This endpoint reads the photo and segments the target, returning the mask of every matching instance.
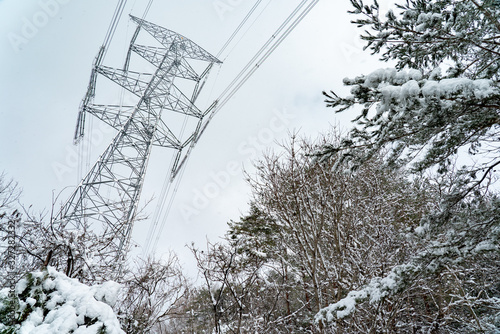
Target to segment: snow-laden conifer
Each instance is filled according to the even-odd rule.
[[[357,169],[381,150],[389,150],[384,168],[406,168],[416,173],[431,172],[440,179],[441,199],[437,210],[426,215],[417,229],[408,235],[423,244],[416,254],[379,277],[375,277],[366,285],[354,289],[343,298],[323,309],[316,316],[317,324],[329,323],[333,327],[371,320],[372,329],[439,333],[476,332],[496,332],[500,327],[499,253],[500,209],[497,180],[500,161],[500,5],[494,0],[431,1],[409,0],[381,18],[378,2],[366,6],[361,0],[351,0],[358,19],[353,22],[367,29],[362,37],[373,53],[382,53],[382,60],[394,63],[396,67],[378,70],[344,81],[351,89],[350,96],[340,97],[333,92],[325,93],[328,105],[340,113],[357,105],[361,111],[354,120],[355,126],[341,143],[327,146],[318,154],[323,158],[335,158],[338,166],[348,165],[352,171]],[[379,312],[376,318],[367,319],[366,310],[371,308]],[[391,312],[383,314],[384,305],[389,305]]]

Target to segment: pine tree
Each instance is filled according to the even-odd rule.
[[[389,303],[395,305],[393,314],[379,316],[379,323],[373,326],[388,331],[389,319],[396,320],[397,332],[427,331],[432,333],[493,332],[500,328],[500,271],[499,239],[500,235],[500,200],[496,190],[497,168],[500,163],[500,61],[500,7],[497,1],[487,0],[432,1],[412,0],[398,6],[398,14],[390,10],[384,19],[380,17],[378,2],[365,6],[361,0],[351,0],[354,7],[352,13],[362,17],[352,22],[368,29],[362,37],[374,54],[382,53],[381,59],[395,63],[395,67],[378,70],[343,82],[351,88],[351,95],[342,98],[333,92],[325,93],[328,106],[342,112],[357,105],[362,107],[355,120],[355,127],[341,143],[327,146],[318,155],[325,159],[335,157],[339,165],[347,163],[354,171],[383,149],[391,152],[383,165],[387,168],[405,167],[415,173],[430,171],[446,182],[439,185],[445,190],[438,209],[426,216],[413,234],[424,246],[411,260],[394,267],[385,276],[373,279],[364,287],[351,291],[346,298],[323,309],[316,317],[318,323],[330,320],[349,322],[364,315],[361,310]],[[463,166],[454,168],[458,155]]]

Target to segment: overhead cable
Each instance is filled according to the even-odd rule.
[[[179,166],[180,174],[177,178],[177,181],[170,198],[165,212],[160,223],[154,222],[154,228],[159,230],[148,235],[146,244],[147,248],[146,253],[156,248],[168,216],[181,179],[184,172],[186,162],[189,158],[192,150],[208,125],[215,115],[234,95],[255,72],[269,57],[289,35],[304,18],[315,6],[320,0],[314,0],[307,4],[311,0],[302,0],[300,4],[296,7],[275,32],[265,43],[221,94],[211,107],[212,109],[208,115],[208,118],[202,126],[198,134],[191,144],[183,160]],[[250,15],[247,15],[237,29],[239,31],[243,25],[248,19]],[[218,55],[222,53],[229,43],[226,42]],[[155,235],[157,236],[151,246],[151,239]],[[175,174],[174,177],[170,178],[170,184],[174,181]],[[235,33],[230,38],[230,40],[234,39]],[[255,8],[255,6],[251,10],[252,14]]]
[[[246,65],[243,69],[226,88],[215,102],[215,106],[209,115],[207,120],[204,124],[196,140],[197,141],[215,115],[232,97],[255,72],[269,57],[303,19],[314,7],[320,0],[313,0],[301,13],[300,10],[309,0],[303,0],[270,38]],[[292,18],[297,15],[294,21],[293,19]]]
[[[103,58],[106,53],[110,43],[113,38],[115,32],[124,10],[127,0],[119,0],[119,1],[116,7],[111,21],[106,34],[102,47],[104,49],[104,53]]]
[[[188,149],[188,151],[181,163],[181,167],[176,171],[180,171],[177,182],[172,190],[172,184],[177,174],[173,172],[166,177],[152,219],[152,223],[148,232],[143,249],[143,255],[147,255],[151,248],[155,249],[164,226],[166,219],[169,214],[171,207],[179,186],[180,180],[184,172],[185,164],[194,145],[194,139]],[[231,43],[248,21],[263,0],[258,0],[252,7],[216,55],[218,59],[221,55]],[[143,15],[143,20],[151,6],[152,0],[150,0]],[[203,86],[207,79],[208,75],[205,75]],[[160,215],[161,215],[163,223],[160,224]],[[154,242],[151,241],[156,234]],[[174,155],[171,164],[172,164],[175,157]]]
[[[218,53],[217,52],[216,58],[220,58],[221,55],[233,40],[252,15],[262,1],[263,0],[258,0],[243,19],[223,46]]]

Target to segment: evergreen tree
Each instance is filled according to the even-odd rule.
[[[380,17],[378,2],[366,6],[359,0],[352,0],[354,14],[363,17],[353,22],[368,29],[362,37],[374,53],[382,53],[382,60],[395,62],[395,68],[381,69],[343,82],[351,87],[351,95],[342,98],[332,92],[326,93],[328,106],[342,112],[356,105],[361,106],[361,112],[355,119],[355,127],[340,144],[329,145],[319,154],[324,160],[333,157],[340,163],[347,163],[353,171],[383,149],[390,152],[383,167],[392,168],[407,166],[414,174],[429,170],[448,183],[439,185],[441,189],[448,189],[443,195],[438,209],[425,217],[413,234],[424,246],[411,260],[399,264],[382,277],[373,279],[365,287],[351,291],[346,298],[323,309],[316,317],[318,323],[335,320],[330,326],[363,318],[363,309],[378,309],[381,305],[393,304],[394,313],[380,316],[372,328],[385,331],[446,333],[495,332],[500,328],[500,288],[499,272],[500,200],[496,192],[497,167],[500,163],[500,89],[499,85],[500,27],[500,7],[498,2],[489,0],[433,1],[412,0],[398,6],[398,14],[390,10],[384,19]],[[455,171],[454,163],[458,154],[462,166]]]

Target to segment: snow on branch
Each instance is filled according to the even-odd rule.
[[[395,294],[406,286],[407,278],[418,271],[418,267],[411,264],[395,266],[385,278],[376,277],[371,280],[371,282],[362,289],[349,292],[347,296],[339,301],[324,308],[315,316],[315,322],[318,323],[325,321],[331,322],[335,319],[341,319],[351,315],[355,312],[357,305],[368,301],[372,304],[378,303],[386,297]]]
[[[344,298],[320,310],[315,317],[315,323],[331,322],[336,319],[341,319],[353,315],[358,305],[367,302],[371,304],[376,304],[403,291],[407,291],[411,285],[415,283],[419,277],[432,277],[453,267],[459,268],[469,261],[475,261],[477,256],[488,256],[488,254],[498,254],[500,247],[500,198],[494,197],[485,205],[473,205],[464,209],[464,216],[454,222],[453,226],[445,230],[429,245],[405,264],[396,266],[383,278],[375,277],[362,289],[352,291]],[[477,298],[476,303],[485,305],[494,302],[490,297]]]

